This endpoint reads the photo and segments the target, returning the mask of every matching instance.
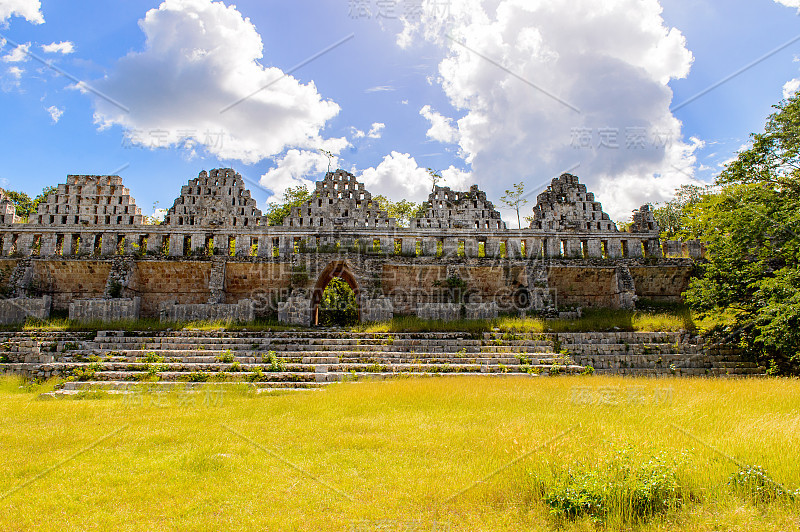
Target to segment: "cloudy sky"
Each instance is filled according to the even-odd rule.
[[[475,182],[495,200],[513,183],[524,182],[531,199],[554,177],[567,170],[581,177],[615,219],[624,219],[641,203],[663,201],[682,183],[712,180],[722,165],[747,143],[750,132],[760,131],[773,104],[800,87],[800,0],[269,0],[213,1],[207,0],[100,1],[0,0],[0,154],[0,186],[36,194],[45,186],[64,182],[67,174],[120,174],[144,212],[171,206],[180,186],[206,168],[232,167],[243,174],[261,207],[287,187],[321,179],[330,162],[320,149],[335,155],[330,164],[355,172],[372,192],[421,202],[429,189],[426,168],[438,169],[452,188],[465,189]]]

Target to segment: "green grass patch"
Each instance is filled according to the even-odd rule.
[[[320,391],[255,393],[251,384],[224,391],[216,381],[199,390],[162,393],[145,382],[136,394],[121,396],[92,390],[74,399],[41,400],[38,395],[53,383],[30,384],[16,378],[0,378],[0,440],[4,454],[0,472],[0,530],[309,530],[326,532],[343,530],[554,531],[671,531],[754,530],[770,532],[796,530],[800,502],[788,493],[800,487],[800,379],[643,379],[575,376],[557,378],[417,378],[337,384]],[[618,401],[574,402],[576,388],[601,397],[612,389]],[[671,388],[670,401],[625,400],[632,388],[640,399]]]

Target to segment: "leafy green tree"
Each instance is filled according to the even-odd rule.
[[[499,199],[510,208],[514,209],[517,215],[519,228],[521,228],[520,209],[522,207],[528,203],[527,199],[523,198],[524,192],[524,182],[511,185],[514,187],[510,190],[506,190],[504,195]]]
[[[692,214],[693,207],[699,203],[705,195],[713,193],[711,187],[702,187],[695,185],[684,185],[675,191],[674,197],[669,201],[656,205],[653,212],[656,221],[661,229],[661,238],[665,240],[680,238],[684,239],[701,237],[700,228],[694,221]]]
[[[283,201],[279,203],[270,203],[264,212],[270,226],[282,225],[284,218],[290,214],[292,208],[300,206],[313,197],[306,185],[300,185],[295,187],[290,187],[285,190],[283,196]]]
[[[358,309],[354,291],[342,278],[334,277],[329,283],[323,292],[319,307],[319,324],[327,326],[343,326],[352,325],[358,322]]]
[[[784,373],[800,374],[800,245],[800,187],[798,181],[800,165],[800,100],[797,95],[776,105],[777,111],[769,117],[764,133],[753,135],[753,144],[724,169],[716,182],[722,187],[719,193],[706,195],[689,209],[709,250],[709,261],[698,264],[700,277],[693,280],[685,296],[686,301],[695,309],[713,314],[722,313],[735,316],[732,338],[761,362]]]
[[[44,188],[40,194],[33,199],[26,193],[19,191],[5,191],[5,194],[15,207],[16,214],[21,218],[23,222],[27,222],[31,214],[37,213],[39,203],[45,201],[50,193],[56,192],[58,187],[50,186]]]
[[[411,219],[418,217],[425,213],[421,209],[422,205],[404,199],[397,202],[393,202],[383,195],[373,196],[373,201],[377,202],[381,209],[387,211],[389,217],[395,218],[399,227],[409,227]]]

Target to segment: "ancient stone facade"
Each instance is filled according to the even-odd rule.
[[[250,197],[250,191],[246,189],[241,175],[230,169],[215,169],[210,172],[202,171],[196,179],[190,180],[188,184],[182,187],[181,194],[174,202],[165,219],[165,224],[169,226],[186,226],[202,228],[213,228],[220,227],[243,228],[256,226],[261,223],[262,212],[257,209],[255,200]]]
[[[140,315],[180,319],[203,316],[237,319],[274,313],[291,323],[314,324],[322,292],[332,277],[342,277],[356,293],[362,320],[384,319],[398,313],[450,317],[449,305],[456,304],[459,316],[492,317],[500,313],[555,312],[558,307],[634,307],[637,297],[677,301],[688,280],[692,259],[663,257],[657,227],[648,205],[636,211],[630,231],[620,231],[575,175],[563,174],[539,196],[530,228],[508,229],[485,194],[475,186],[464,192],[436,186],[425,203],[425,214],[412,220],[409,227],[398,227],[353,174],[340,170],[326,174],[303,205],[293,209],[280,226],[269,226],[245,187],[241,176],[231,169],[215,169],[187,182],[162,225],[147,225],[118,176],[73,176],[43,203],[30,223],[4,223],[0,228],[0,289],[18,296],[51,295],[53,310],[66,310],[74,299],[140,298]],[[246,299],[253,302],[247,309],[236,306]]]
[[[471,229],[492,231],[506,229],[506,224],[502,222],[500,214],[486,198],[485,193],[479,190],[477,185],[473,185],[468,192],[453,191],[448,187],[435,187],[424,204],[425,216],[411,220],[411,227],[418,229]]]
[[[32,222],[39,225],[74,226],[121,226],[140,225],[144,222],[140,211],[127,188],[123,186],[121,177],[115,176],[68,175],[66,184],[59,184],[56,192],[49,194],[46,200],[40,203],[36,214],[32,216]]]
[[[19,220],[17,216],[15,206],[11,202],[4,191],[0,188],[0,225],[17,223]]]

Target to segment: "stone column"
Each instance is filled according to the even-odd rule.
[[[589,239],[587,242],[587,253],[588,257],[597,258],[602,257],[602,252],[601,241],[598,239]]]
[[[507,241],[507,247],[506,251],[508,258],[513,259],[519,259],[521,256],[521,251],[520,247],[521,243],[520,239],[516,238],[509,238]]]
[[[643,256],[643,252],[642,243],[641,239],[633,237],[635,238],[628,238],[628,256],[634,258],[638,258]]]
[[[166,236],[159,234],[155,234],[149,236],[147,243],[147,250],[145,251],[159,253],[162,248],[163,240]]]
[[[204,250],[205,246],[205,235],[201,233],[193,233],[190,238],[190,252],[193,252],[198,249]]]
[[[32,247],[34,236],[32,233],[23,233],[19,235],[17,242],[17,251],[24,256],[32,256]]]
[[[479,244],[477,238],[465,238],[465,256],[469,258],[478,258]]]
[[[236,238],[236,245],[235,250],[237,256],[249,256],[252,244],[253,235],[238,235]]]
[[[459,239],[454,237],[445,237],[443,240],[443,256],[449,258],[453,258],[457,257]]]
[[[427,237],[422,239],[422,243],[423,255],[430,256],[435,256],[437,251],[437,244],[438,240],[435,238]]]
[[[81,237],[79,253],[85,253],[91,255],[94,251],[94,233],[90,233],[82,232]]]
[[[401,251],[403,255],[416,255],[416,240],[413,238],[407,237],[402,239],[401,247]]]
[[[485,254],[487,258],[500,258],[500,239],[495,237],[488,237],[485,244]]]
[[[180,234],[170,234],[169,237],[169,256],[183,256],[183,239],[184,235]]]
[[[56,253],[57,233],[44,233],[41,237],[41,241],[40,256],[54,256]]]

